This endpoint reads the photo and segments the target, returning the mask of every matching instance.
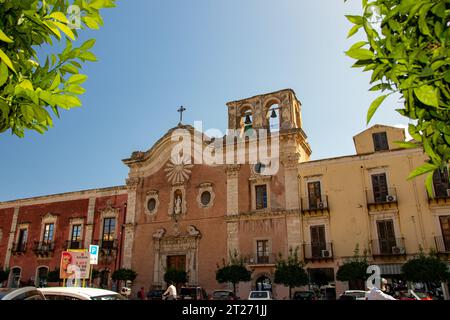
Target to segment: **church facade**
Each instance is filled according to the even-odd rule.
[[[289,295],[286,287],[274,283],[275,263],[280,254],[286,259],[291,249],[297,249],[312,282],[333,282],[339,295],[349,284],[336,281],[336,273],[340,265],[353,256],[356,249],[367,255],[369,263],[380,265],[383,276],[394,282],[400,276],[402,264],[422,250],[435,250],[448,261],[450,254],[450,188],[447,169],[434,176],[434,196],[429,198],[424,186],[424,178],[406,179],[411,170],[427,160],[421,149],[398,149],[394,141],[405,141],[404,129],[377,125],[353,137],[357,154],[342,157],[310,161],[311,150],[302,127],[301,104],[292,90],[288,89],[227,103],[229,131],[226,136],[212,138],[193,127],[181,124],[167,132],[149,151],[135,151],[122,162],[130,168],[125,186],[0,203],[0,264],[11,269],[9,285],[28,279],[37,282],[41,273],[56,268],[65,243],[86,247],[95,240],[104,248],[102,264],[98,266],[101,276],[97,283],[111,288],[110,274],[119,267],[131,268],[139,274],[134,284],[135,288],[165,288],[164,273],[172,268],[186,270],[189,284],[202,286],[209,292],[227,285],[217,283],[215,276],[217,268],[236,254],[252,273],[251,281],[239,284],[239,295],[244,298],[251,289],[269,289],[279,300]],[[47,243],[53,243],[53,250],[47,255],[38,254]]]

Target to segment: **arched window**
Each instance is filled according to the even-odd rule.
[[[18,288],[20,287],[21,273],[21,268],[19,267],[13,267],[11,271],[10,286],[8,287],[14,288]]]
[[[252,111],[250,107],[245,107],[241,109],[240,118],[240,126],[241,132],[242,134],[246,132],[248,130],[253,128],[253,116]]]
[[[280,129],[280,108],[278,104],[274,104],[269,108],[267,112],[266,117],[268,124],[268,128],[270,132],[278,132]]]
[[[44,266],[37,268],[36,280],[35,281],[35,285],[39,287],[45,287],[47,286],[48,272],[48,267]]]
[[[100,272],[100,288],[107,289],[109,284],[109,270],[105,269]]]

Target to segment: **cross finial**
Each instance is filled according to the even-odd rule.
[[[180,113],[180,120],[179,125],[183,124],[182,123],[183,117],[183,112],[186,111],[186,110],[187,109],[182,106],[176,111]]]

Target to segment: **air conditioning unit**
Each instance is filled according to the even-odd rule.
[[[450,197],[450,189],[447,189],[447,197]]]
[[[402,247],[401,247],[396,246],[392,247],[392,253],[395,254],[403,254],[405,253],[405,249]]]
[[[331,252],[328,250],[322,250],[321,252],[321,256],[324,258],[328,258],[331,257]]]
[[[254,258],[252,257],[249,258],[249,263],[254,263]]]
[[[395,202],[397,199],[395,195],[387,195],[386,198],[386,202]]]

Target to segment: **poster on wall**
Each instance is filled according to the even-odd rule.
[[[60,269],[60,279],[88,279],[90,275],[90,254],[85,250],[78,251],[66,251],[62,252],[61,258]]]

